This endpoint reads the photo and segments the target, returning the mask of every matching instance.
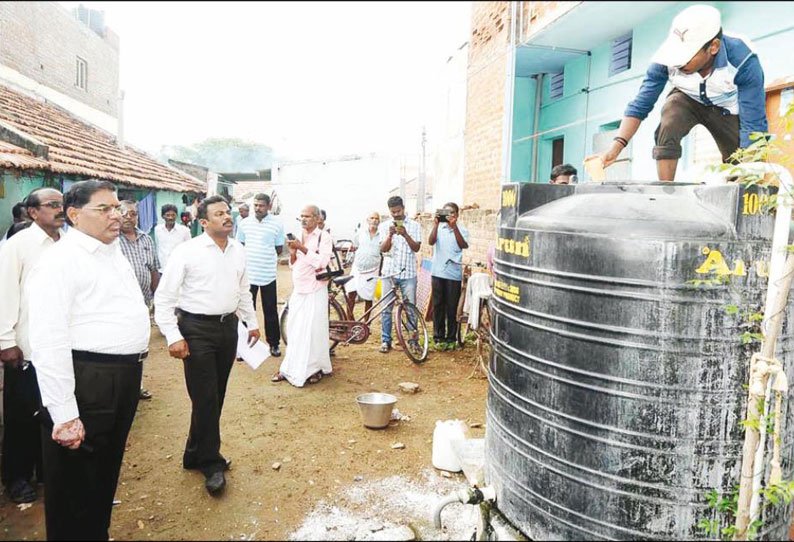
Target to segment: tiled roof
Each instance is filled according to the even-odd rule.
[[[0,140],[0,167],[43,170],[66,174],[82,175],[145,188],[189,192],[206,192],[206,186],[203,182],[176,169],[160,163],[128,145],[123,149],[118,147],[113,136],[79,120],[55,105],[22,94],[0,85],[0,120],[37,139],[48,146],[48,160],[38,158],[27,150]]]

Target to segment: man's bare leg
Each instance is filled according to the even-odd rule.
[[[678,159],[659,159],[657,162],[657,172],[659,181],[668,181],[670,182],[674,181],[677,165]]]

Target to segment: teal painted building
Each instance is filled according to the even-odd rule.
[[[518,34],[513,42],[521,44],[511,50],[513,88],[508,90],[508,135],[503,153],[508,174],[512,181],[547,182],[553,163],[569,163],[578,168],[580,180],[588,180],[582,166],[584,158],[610,143],[628,102],[636,95],[653,54],[666,36],[674,15],[695,2],[580,2],[526,37]],[[698,2],[713,5],[721,11],[724,32],[747,38],[751,41],[765,71],[765,83],[794,74],[794,62],[791,58],[791,44],[794,40],[794,2]],[[625,160],[606,170],[609,179],[656,180],[656,166],[650,154],[666,90],[621,157]],[[719,159],[710,136],[700,126],[683,141],[684,155],[679,163],[677,180],[694,180],[704,165]],[[626,37],[630,48],[629,69],[610,75],[610,61],[617,56],[625,62]]]

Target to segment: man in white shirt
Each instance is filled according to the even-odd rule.
[[[164,224],[158,224],[154,230],[157,247],[157,253],[160,266],[159,271],[161,274],[165,268],[169,257],[173,250],[180,244],[191,239],[190,231],[186,226],[176,223],[178,212],[177,206],[171,204],[164,204],[161,209],[161,215],[165,222]]]
[[[239,214],[234,220],[234,224],[232,236],[233,238],[237,239],[238,235],[239,226],[241,222],[249,216],[250,209],[248,204],[244,203],[238,206],[238,210]]]
[[[192,405],[191,424],[183,458],[183,468],[200,470],[206,477],[205,487],[211,495],[217,495],[226,485],[224,472],[229,464],[220,453],[221,442],[219,424],[229,375],[236,356],[238,335],[238,310],[249,331],[248,340],[252,345],[260,336],[246,272],[246,258],[243,246],[229,237],[234,227],[230,209],[223,196],[213,196],[203,200],[198,208],[198,217],[205,233],[177,247],[171,255],[155,295],[155,320],[167,341],[171,356],[184,360],[185,379]]]
[[[64,222],[62,193],[51,188],[36,188],[26,198],[28,211],[33,219],[32,225],[11,238],[0,249],[0,359],[4,366],[4,431],[0,469],[3,484],[10,499],[18,503],[35,501],[36,494],[31,481],[35,469],[37,481],[43,482],[40,426],[34,415],[39,408],[41,400],[35,370],[30,363],[31,351],[28,336],[28,293],[27,282],[33,268],[43,253],[60,238],[60,230]]]
[[[44,409],[41,413],[47,538],[51,540],[107,540],[113,501],[128,434],[138,405],[143,360],[147,355],[150,336],[149,313],[131,266],[122,253],[118,241],[121,217],[114,185],[106,181],[89,180],[75,183],[64,196],[64,211],[70,228],[61,240],[43,254],[29,278],[30,345]]]

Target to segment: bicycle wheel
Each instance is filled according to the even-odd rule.
[[[336,321],[345,320],[345,313],[341,306],[336,299],[331,298],[329,301],[329,322],[336,320]],[[287,322],[289,309],[288,305],[285,305],[280,318],[281,337],[284,344],[287,345]],[[332,350],[338,343],[338,341],[329,340],[329,350]]]
[[[488,301],[482,303],[480,308],[479,321],[476,331],[477,358],[478,364],[477,368],[484,376],[488,375],[492,351],[491,336],[491,318]]]
[[[280,330],[282,342],[287,346],[287,337],[286,332],[287,320],[289,308],[288,304],[285,304],[281,314],[279,324],[280,322]]]
[[[429,347],[429,338],[427,328],[420,312],[416,306],[408,302],[403,302],[397,306],[397,337],[407,356],[416,363],[420,363],[426,360]]]
[[[329,324],[333,321],[346,321],[345,311],[341,306],[339,302],[334,298],[329,298]],[[339,341],[329,340],[329,350],[333,350],[337,345]]]

